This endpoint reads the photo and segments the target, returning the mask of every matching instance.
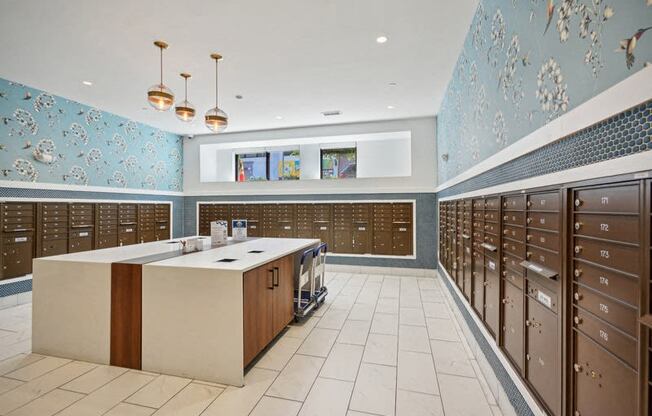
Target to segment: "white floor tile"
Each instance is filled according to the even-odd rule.
[[[356,320],[371,321],[373,317],[374,311],[374,304],[366,304],[356,303],[351,310],[347,319],[350,320]]]
[[[187,386],[191,381],[190,379],[173,376],[163,375],[159,375],[158,377],[125,400],[126,402],[146,407],[159,408],[167,402],[174,396]]]
[[[290,361],[267,391],[266,395],[292,400],[304,401],[325,360],[322,358],[296,354]]]
[[[430,339],[435,339],[449,341],[455,341],[459,342],[460,340],[459,336],[455,327],[451,320],[449,319],[428,318],[426,321]]]
[[[263,396],[254,409],[250,414],[250,416],[296,416],[301,408],[301,403],[299,402],[288,400],[273,397]]]
[[[204,412],[201,416],[247,416],[256,405],[263,395],[273,382],[279,373],[272,370],[253,368],[245,375],[244,387],[227,387]]]
[[[124,402],[118,404],[103,416],[149,416],[153,414],[156,410],[151,408],[125,403]]]
[[[17,387],[23,384],[25,382],[18,380],[1,377],[0,378],[0,395]]]
[[[450,314],[447,306],[445,303],[423,302],[423,308],[426,318],[433,318],[450,319]]]
[[[491,410],[477,379],[443,374],[439,374],[438,378],[445,414],[450,415],[472,416],[481,415],[491,415]]]
[[[315,382],[302,407],[299,416],[346,416],[346,414],[354,384],[353,382],[342,381],[322,378],[318,378]]]
[[[381,297],[377,303],[375,312],[378,313],[399,314],[399,301],[398,297]]]
[[[367,363],[395,366],[397,362],[397,336],[380,334],[370,334],[368,338],[363,357],[363,361]]]
[[[116,367],[112,366],[98,365],[97,367],[85,374],[60,387],[63,389],[85,394],[88,394],[106,384],[126,372],[127,368]]]
[[[57,368],[71,362],[72,360],[54,357],[47,357],[33,363],[6,374],[5,377],[17,379],[17,380],[28,381],[32,380]]]
[[[352,410],[387,416],[393,416],[395,412],[396,378],[396,368],[387,366],[364,363],[361,366],[358,377],[355,384],[349,408]]]
[[[339,333],[337,330],[318,328],[314,328],[308,336],[303,342],[297,352],[300,354],[310,355],[320,357],[327,357]]]
[[[399,299],[401,308],[402,307],[417,308],[421,308],[421,300],[418,294],[414,294],[416,295],[407,295],[405,296],[401,295],[400,300]]]
[[[19,354],[4,360],[0,362],[0,375],[6,374],[45,358],[44,356],[36,354]]]
[[[399,316],[401,325],[425,326],[426,324],[424,315],[424,311],[420,308],[409,308],[401,307]]]
[[[95,365],[86,363],[76,362],[71,362],[48,373],[40,377],[30,381],[2,395],[2,400],[0,400],[0,414],[6,414],[51,391],[77,377],[93,369]]]
[[[405,390],[429,394],[438,394],[437,378],[433,361],[432,356],[428,354],[406,351],[400,351],[398,359],[398,367],[397,388]]]
[[[398,335],[398,325],[399,319],[397,315],[387,314],[375,313],[373,317],[371,328],[370,332],[379,334],[394,335]]]
[[[331,308],[329,311],[324,314],[316,326],[318,328],[332,329],[339,330],[341,329],[349,313],[348,309],[344,310],[335,309]]]
[[[275,344],[267,351],[264,354],[255,365],[255,367],[281,371],[299,347],[303,341],[300,339],[287,336],[283,336],[275,342]]]
[[[444,414],[440,396],[438,396],[401,390],[399,389],[397,393],[397,416],[443,416]]]
[[[431,340],[432,355],[434,359],[436,368],[438,373],[443,373],[471,377],[475,377],[475,373],[470,361],[467,356],[466,352],[460,342],[454,342],[435,340]]]
[[[48,416],[53,415],[69,406],[84,397],[84,394],[57,389],[56,389],[30,402],[26,405],[10,413],[9,416]]]
[[[338,343],[333,347],[320,372],[320,377],[330,378],[347,381],[355,381],[360,363],[363,355],[364,347],[359,345],[343,344]]]
[[[199,416],[219,395],[224,389],[203,384],[194,383],[190,383],[153,414],[159,416]]]
[[[129,371],[90,394],[86,396],[61,412],[59,416],[87,416],[102,415],[154,379],[152,376]]]
[[[337,339],[337,343],[343,343],[361,345],[365,345],[367,341],[367,337],[370,330],[371,321],[367,321],[347,320],[344,325]]]
[[[306,319],[299,323],[294,323],[289,326],[284,336],[292,337],[301,339],[305,339],[318,322],[320,318],[313,316],[309,317],[311,318]]]
[[[440,302],[438,303],[444,302],[444,299],[442,294],[440,290],[421,290],[421,300],[424,302]]]
[[[427,330],[425,327],[413,326],[407,326],[401,325],[399,328],[399,350],[418,352],[429,353],[431,352],[430,346],[430,342]]]

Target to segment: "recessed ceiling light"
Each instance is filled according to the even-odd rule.
[[[395,82],[389,82],[388,85],[392,87],[397,86],[397,83]]]
[[[284,118],[281,116],[276,116],[275,119],[277,120],[281,120]]]
[[[239,94],[234,96],[236,97],[235,98],[239,100],[243,99],[243,96]]]
[[[388,41],[388,37],[383,35],[376,37],[376,42],[380,44],[383,44],[387,42]]]
[[[392,105],[388,105],[387,108],[387,109],[391,109],[389,110],[396,108]]]
[[[87,86],[91,86],[94,84],[90,81],[85,81],[87,80],[81,82],[83,83],[83,84]]]
[[[340,115],[342,114],[340,110],[331,110],[327,111],[323,111],[322,114],[322,115],[327,117],[331,116],[335,116]]]

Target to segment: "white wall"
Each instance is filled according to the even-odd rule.
[[[184,140],[184,193],[188,195],[291,194],[334,193],[389,193],[412,192],[433,192],[436,184],[436,152],[435,148],[436,124],[434,117],[423,118],[297,128],[197,136],[190,140]],[[202,182],[200,176],[200,145],[204,144],[259,141],[262,146],[273,146],[282,139],[390,132],[411,131],[411,175],[404,177],[361,178],[340,180],[307,180],[319,177],[319,171],[314,169],[303,171],[307,161],[303,159],[309,153],[308,149],[301,148],[302,157],[302,180],[292,181],[236,183],[232,182]],[[399,150],[387,148],[393,153],[382,152],[377,157],[401,157]],[[227,162],[216,154],[212,163]],[[378,164],[374,163],[365,168],[374,173]],[[215,176],[209,180],[224,180]],[[202,158],[209,157],[202,154]]]

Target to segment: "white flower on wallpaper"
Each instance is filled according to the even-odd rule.
[[[523,90],[522,82],[522,78],[517,76],[517,65],[519,62],[520,45],[518,35],[513,35],[512,39],[506,53],[507,57],[503,68],[499,74],[499,84],[505,100],[513,103],[518,110],[521,100],[523,99],[525,94]]]
[[[91,166],[96,164],[101,161],[103,156],[101,150],[97,148],[91,148],[86,155],[85,160],[87,166]]]
[[[75,146],[79,146],[80,144],[84,145],[88,145],[89,138],[88,134],[85,128],[80,124],[75,122],[70,125],[69,129],[63,132],[64,137],[66,137],[71,141],[67,145],[71,144]]]
[[[148,141],[143,145],[142,152],[154,157],[157,155],[157,150],[156,145],[152,142]]]
[[[474,87],[478,82],[479,78],[478,69],[477,65],[475,61],[472,61],[469,67],[469,80],[471,87]]]
[[[482,4],[480,4],[476,13],[476,17],[473,23],[472,28],[471,42],[475,50],[478,51],[482,49],[484,45],[485,41],[484,35],[483,31],[485,23],[487,19],[487,15]]]
[[[55,154],[56,150],[56,146],[53,140],[46,138],[40,140],[34,148],[32,154],[33,158],[37,161],[43,163],[47,165],[51,165],[56,162],[57,159]],[[51,167],[48,172],[52,172]]]
[[[161,160],[159,160],[151,167],[154,172],[157,176],[161,176],[165,174],[167,172],[167,168],[165,162]]]
[[[126,171],[132,174],[135,173],[136,170],[138,166],[138,159],[135,155],[131,155],[124,159],[123,161],[124,167]]]
[[[115,153],[125,153],[127,150],[128,145],[125,139],[119,133],[115,133],[113,136],[112,140],[110,141],[110,145],[115,149]]]
[[[102,118],[102,114],[101,111],[95,108],[91,108],[86,112],[85,119],[87,125],[91,126],[95,125],[100,122]]]
[[[484,85],[481,85],[477,90],[473,109],[473,113],[476,124],[481,125],[483,124],[485,112],[488,110],[489,106],[487,99],[486,91]]]
[[[126,136],[128,136],[134,139],[138,132],[138,127],[136,123],[133,121],[129,120],[122,124]]]
[[[64,181],[70,182],[77,185],[88,185],[89,178],[86,172],[82,167],[76,165],[71,167],[68,173],[63,175]]]
[[[500,9],[497,10],[492,20],[491,32],[490,33],[491,44],[487,52],[487,59],[490,66],[497,67],[499,57],[505,47],[506,25],[503,15]]]
[[[173,161],[180,162],[181,160],[182,159],[180,150],[178,148],[174,148],[170,150],[169,155],[169,156]]]
[[[477,136],[473,135],[470,139],[470,144],[472,160],[475,161],[479,161],[480,157],[480,150],[479,141]]]
[[[593,0],[588,7],[585,3],[578,4],[578,13],[580,17],[580,38],[584,39],[589,38],[590,44],[584,55],[584,63],[591,66],[593,77],[597,78],[600,70],[604,67],[602,55],[602,44],[601,40],[604,26],[607,21],[615,14],[614,9],[610,6],[603,4],[601,0]]]
[[[16,130],[13,126],[9,135],[14,136],[36,135],[39,130],[39,126],[30,112],[21,108],[17,108],[13,114],[13,119],[19,126]]]
[[[169,185],[169,189],[173,191],[180,191],[181,189],[181,184],[179,179],[177,178],[172,178]]]
[[[147,175],[144,180],[142,184],[144,188],[155,189],[156,189],[156,178],[152,175]]]
[[[499,111],[495,114],[492,131],[495,137],[496,142],[500,148],[505,147],[507,143],[507,129],[505,119],[502,111]]]
[[[112,184],[119,187],[125,188],[127,185],[127,179],[124,174],[120,171],[114,171],[114,172],[110,180],[109,179],[109,184]]]
[[[560,66],[555,59],[551,57],[543,63],[537,75],[537,83],[536,96],[541,106],[542,111],[548,114],[548,120],[552,120],[567,110],[569,103],[569,98],[567,94],[567,85],[564,81]]]
[[[35,111],[39,112],[45,109],[51,109],[57,103],[52,95],[45,93],[41,93],[34,99],[33,106]]]
[[[39,173],[38,171],[30,161],[22,158],[19,158],[14,161],[13,166],[16,171],[16,173],[20,176],[22,180],[28,180],[34,183],[38,179]]]
[[[558,17],[556,25],[559,36],[560,42],[565,42],[569,39],[570,35],[570,21],[573,14],[575,10],[574,4],[575,0],[562,0],[561,4],[558,8]]]
[[[162,131],[158,129],[151,133],[151,134],[155,142],[161,144],[165,142],[165,133]]]

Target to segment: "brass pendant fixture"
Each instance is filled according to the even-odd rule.
[[[170,109],[174,102],[174,94],[168,87],[163,84],[163,50],[167,48],[168,44],[163,41],[155,41],[154,45],[160,49],[160,83],[149,88],[147,94],[148,101],[151,106],[158,111],[166,111]]]
[[[187,99],[187,87],[188,79],[192,76],[187,73],[181,73],[180,76],[184,78],[185,88],[185,93],[184,100],[178,104],[175,108],[175,113],[178,119],[184,122],[190,122],[194,119],[196,111],[194,107]]]
[[[215,60],[216,86],[216,96],[215,107],[207,111],[205,115],[205,123],[208,128],[212,131],[218,133],[222,132],[227,128],[228,124],[228,118],[227,114],[218,107],[218,63],[222,58],[221,54],[214,53],[210,54],[211,58]]]

